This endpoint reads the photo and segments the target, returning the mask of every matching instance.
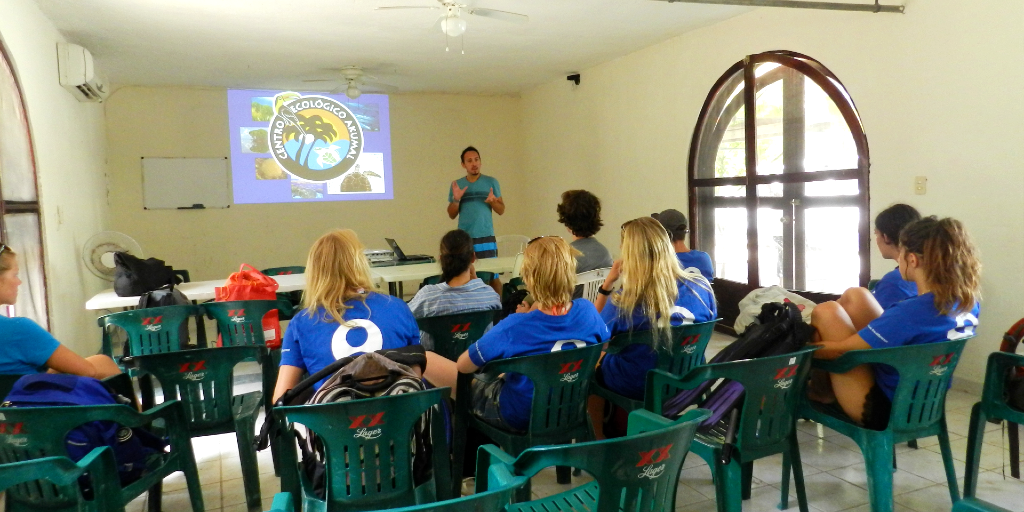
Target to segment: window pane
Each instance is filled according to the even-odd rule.
[[[714,187],[714,195],[718,197],[744,197],[746,194],[746,187],[741,185],[736,185],[734,186],[720,186]]]
[[[858,180],[823,180],[825,181],[808,182],[804,184],[806,196],[841,196],[858,195],[859,191]]]
[[[758,258],[760,286],[764,287],[781,284],[783,279],[783,252],[784,248],[783,235],[782,210],[763,208],[758,208]]]
[[[744,148],[745,138],[743,99],[743,74],[741,70],[733,74],[716,93],[708,106],[705,122],[701,128],[696,162],[697,166],[695,174],[698,178],[733,177],[745,175],[745,159]]]
[[[13,74],[1,52],[0,55],[0,198],[12,201],[37,201],[33,163],[28,134],[27,120]]]
[[[807,208],[805,217],[806,277],[806,289],[813,291],[837,293],[858,285],[860,269],[858,227],[860,216],[860,209],[856,207]]]
[[[805,77],[804,83],[805,91],[805,149],[804,168],[806,172],[812,172],[826,170],[853,169],[858,167],[858,158],[856,146],[850,129],[837,106],[813,80]]]
[[[44,280],[41,242],[39,238],[40,229],[38,214],[8,214],[4,218],[7,231],[7,242],[17,254],[19,269],[19,276],[23,282],[19,288],[17,301],[13,309],[13,315],[32,319],[45,328],[48,328],[44,287]]]
[[[768,184],[761,184],[756,186],[757,194],[760,197],[782,197],[784,186],[782,183],[772,183]]]
[[[747,282],[747,252],[746,235],[747,225],[746,210],[742,208],[714,208],[714,239],[713,260],[716,266],[715,276],[739,282]]]
[[[757,174],[781,174],[783,170],[783,85],[782,79],[777,79],[772,83],[758,90],[756,101],[757,153]]]

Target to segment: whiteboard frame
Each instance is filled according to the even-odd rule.
[[[141,168],[143,199],[143,206],[145,210],[164,209],[197,209],[228,208],[232,205],[230,161],[228,157],[202,158],[170,157],[141,157]]]

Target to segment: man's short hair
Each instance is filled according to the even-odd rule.
[[[685,215],[674,209],[668,209],[658,213],[651,214],[651,217],[659,221],[669,234],[670,238],[673,242],[684,240],[689,231],[688,221]]]
[[[603,225],[600,217],[601,211],[601,204],[599,199],[593,194],[585,190],[570,190],[562,193],[561,202],[557,207],[558,221],[567,227],[575,237],[585,238],[595,235]]]
[[[464,149],[461,153],[460,158],[460,162],[464,164],[464,158],[466,153],[471,152],[476,152],[479,157],[480,153],[476,148],[472,146],[468,146],[468,147]]]

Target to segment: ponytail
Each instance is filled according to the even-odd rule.
[[[903,251],[921,256],[935,297],[935,307],[944,315],[969,312],[981,297],[980,288],[980,277],[981,265],[974,246],[960,221],[950,218],[938,219],[934,216],[929,216],[906,226],[900,233],[899,245]]]

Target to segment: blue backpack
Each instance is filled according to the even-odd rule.
[[[168,445],[166,441],[141,428],[128,428],[111,421],[96,421],[83,424],[69,432],[66,438],[66,446],[69,458],[77,462],[96,447],[109,446],[113,449],[122,486],[139,479],[147,468],[147,462],[151,457],[160,455]],[[39,373],[24,376],[18,379],[0,407],[39,407],[122,404],[130,407],[131,400],[117,394],[97,379],[72,375]],[[88,477],[81,481],[88,484]]]

